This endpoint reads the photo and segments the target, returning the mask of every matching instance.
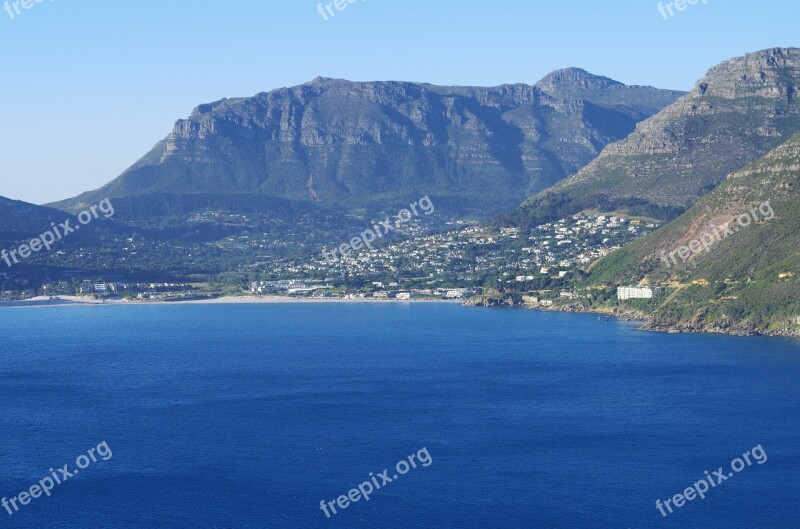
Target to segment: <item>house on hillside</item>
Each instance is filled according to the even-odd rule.
[[[617,288],[617,296],[618,300],[639,299],[651,299],[657,295],[660,289],[649,287],[625,286]]]

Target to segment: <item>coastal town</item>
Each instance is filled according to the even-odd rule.
[[[430,233],[412,222],[403,235],[373,248],[364,248],[334,260],[324,258],[322,254],[307,251],[291,256],[262,254],[250,246],[258,235],[225,239],[214,250],[224,253],[227,245],[231,259],[247,253],[250,257],[225,279],[204,280],[198,276],[132,282],[110,277],[84,277],[78,269],[66,277],[35,283],[10,277],[9,272],[0,272],[3,285],[0,301],[22,300],[40,296],[76,295],[123,298],[132,301],[176,301],[235,294],[258,296],[266,295],[324,299],[422,299],[465,300],[491,292],[524,295],[529,299],[564,298],[573,296],[569,286],[577,270],[657,228],[658,224],[646,219],[583,213],[525,230],[511,227],[493,227],[454,221],[438,232]],[[128,238],[117,242],[124,257],[134,259],[147,243]],[[173,253],[178,249],[159,247],[162,253]]]
[[[263,281],[276,281],[289,278],[306,284],[299,289],[307,293],[333,289],[355,289],[367,292],[390,290],[428,292],[461,291],[466,297],[484,288],[521,291],[566,283],[576,270],[654,230],[658,225],[654,222],[617,216],[579,214],[525,231],[518,228],[496,228],[474,225],[456,226],[448,231],[407,239],[378,248],[364,249],[332,262],[321,257],[285,259],[253,268]]]

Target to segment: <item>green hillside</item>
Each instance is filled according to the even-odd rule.
[[[608,256],[593,267],[586,283],[590,285],[650,284],[667,286],[666,296],[650,307],[654,326],[674,326],[685,329],[775,333],[800,330],[796,320],[800,315],[800,135],[796,135],[752,165],[734,174],[682,216],[651,235]]]

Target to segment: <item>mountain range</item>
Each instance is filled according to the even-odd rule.
[[[444,214],[481,216],[510,210],[526,197],[558,182],[592,161],[606,145],[627,137],[638,123],[676,101],[684,93],[647,87],[630,86],[574,68],[551,73],[535,85],[515,84],[490,88],[438,86],[406,82],[358,82],[321,78],[300,86],[280,89],[247,98],[226,99],[198,106],[187,119],[177,121],[171,133],[115,180],[97,190],[51,205],[72,212],[107,198],[120,199],[119,217],[162,216],[166,210],[180,216],[205,208],[239,212],[249,197],[257,204],[269,200],[301,202],[324,208],[373,210],[430,195]]]

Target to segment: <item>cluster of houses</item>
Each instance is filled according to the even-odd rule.
[[[157,293],[195,290],[192,285],[184,283],[129,283],[83,280],[76,284],[69,281],[54,281],[43,283],[40,288],[42,295],[99,294],[145,293]]]
[[[476,294],[476,289],[458,288],[416,289],[401,289],[399,283],[386,283],[375,280],[367,290],[346,289],[340,295],[347,299],[390,299],[403,300],[436,298],[457,300],[466,299]],[[321,281],[306,281],[291,279],[290,280],[256,281],[251,283],[250,292],[256,294],[286,294],[292,296],[323,298],[333,297],[332,287]]]
[[[261,281],[256,281],[251,283],[250,291],[255,294],[276,294],[280,293],[294,295],[310,295],[317,291],[325,290],[332,288],[328,285],[326,285],[319,281],[308,281],[289,279],[287,280]]]
[[[534,243],[521,249],[532,256],[530,262],[538,269],[540,274],[549,275],[555,267],[560,278],[564,276],[569,268],[587,264],[619,248],[629,241],[647,234],[658,226],[654,223],[614,216],[577,214],[567,218],[537,226],[527,240]]]
[[[435,282],[468,286],[474,285],[487,275],[499,272],[505,282],[527,282],[543,276],[563,277],[577,266],[587,264],[656,228],[657,224],[615,216],[578,214],[555,222],[543,224],[528,231],[513,227],[492,228],[478,225],[459,225],[453,230],[395,242],[382,247],[355,251],[342,258],[330,261],[320,257],[271,263],[263,269],[274,277],[314,277],[347,278],[403,277],[428,278],[424,282],[405,286],[435,286]],[[526,240],[520,250],[519,240]]]
[[[365,292],[349,291],[345,293],[345,299],[382,299],[386,300],[391,299],[401,300],[422,299],[432,299],[465,300],[477,294],[480,289],[462,289],[411,289],[406,291],[400,290],[396,291],[390,290],[386,290],[371,292]]]

